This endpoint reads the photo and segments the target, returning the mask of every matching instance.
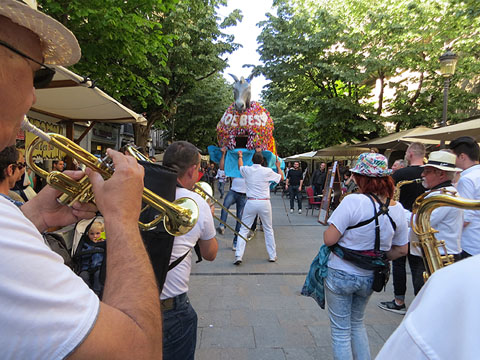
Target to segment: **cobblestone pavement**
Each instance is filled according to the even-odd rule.
[[[215,262],[203,261],[193,266],[189,294],[192,304],[199,315],[196,360],[237,360],[328,359],[332,358],[329,322],[326,310],[322,310],[313,299],[301,296],[300,291],[310,264],[322,243],[325,227],[317,222],[318,210],[314,212],[315,216],[305,214],[305,200],[303,214],[285,212],[289,207],[288,198],[283,202],[282,195],[272,195],[273,222],[277,248],[278,262],[269,263],[265,247],[263,232],[258,231],[254,239],[248,242],[242,265],[238,266],[233,265],[234,253],[231,249],[233,234],[227,228],[224,235],[217,234],[219,249]],[[376,355],[386,340],[402,320],[403,316],[382,310],[376,305],[380,301],[392,300],[393,291],[390,279],[386,292],[373,293],[366,310],[365,321],[368,333],[372,357]],[[407,306],[412,301],[410,277],[407,284]],[[234,228],[234,220],[229,215],[228,222]],[[221,216],[218,209],[216,215]]]

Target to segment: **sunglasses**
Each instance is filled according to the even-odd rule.
[[[42,67],[34,73],[34,79],[33,83],[35,88],[39,89],[47,87],[52,80],[55,74],[55,69],[49,67],[42,63],[37,61],[24,53],[18,50],[9,44],[1,40],[0,41],[0,45],[4,46],[13,52],[35,63],[36,64]]]
[[[13,163],[11,164],[13,168],[19,168],[17,169],[22,170],[27,165],[25,161],[24,163]]]

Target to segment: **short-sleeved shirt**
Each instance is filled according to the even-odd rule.
[[[464,221],[469,223],[463,230],[461,242],[463,250],[472,255],[480,254],[480,211],[472,210],[464,210]],[[475,165],[463,171],[457,185],[457,189],[460,196],[466,198],[476,200],[480,200],[480,165]]]
[[[414,299],[401,323],[383,346],[376,359],[381,360],[427,359],[431,360],[450,359],[478,359],[480,348],[478,338],[480,327],[477,314],[478,310],[478,299],[480,295],[480,279],[477,275],[480,271],[480,256],[474,256],[451,265],[434,272]]]
[[[463,210],[455,207],[441,206],[432,211],[430,218],[430,227],[439,232],[435,234],[435,239],[445,241],[445,245],[448,254],[458,254],[462,252],[461,243],[461,237],[463,225]],[[410,249],[411,254],[418,256],[422,256],[420,249],[415,246],[411,246]],[[411,229],[409,236],[410,242],[418,242],[418,238]],[[428,194],[426,198],[439,194],[440,193],[435,191]],[[452,185],[444,188],[449,191],[454,191],[455,189]],[[444,252],[443,247],[439,247],[438,249],[441,255],[445,255]]]
[[[183,188],[177,188],[176,193],[176,199],[183,197],[187,197],[193,199],[197,204],[199,208],[199,217],[195,226],[187,233],[183,235],[175,237],[170,260],[171,263],[182,256],[189,251],[188,255],[176,266],[168,272],[166,278],[162,293],[160,297],[162,300],[176,296],[187,292],[191,270],[192,250],[197,241],[202,241],[209,240],[215,237],[216,233],[213,219],[210,208],[206,201],[198,194]]]
[[[289,179],[289,185],[296,186],[300,185],[300,181],[303,180],[303,173],[301,169],[300,168],[297,170],[293,168],[288,171],[287,179]]]
[[[232,178],[232,183],[231,190],[232,190],[238,193],[245,194],[246,194],[246,187],[245,180],[242,178]]]
[[[369,250],[374,249],[375,241],[375,219],[367,225],[347,230],[348,227],[355,225],[374,216],[374,211],[372,202],[366,195],[360,194],[351,194],[343,199],[343,200],[328,219],[328,224],[333,224],[342,235],[337,243],[344,247],[354,250]],[[396,232],[393,227],[387,215],[383,215],[379,216],[380,233],[380,250],[385,251],[389,251],[392,245],[401,246],[408,243],[408,227],[403,206],[398,202],[393,206],[389,206],[389,214],[396,225]],[[359,268],[351,262],[342,259],[331,252],[329,259],[328,266],[329,267],[356,275],[364,276],[371,275],[372,271]],[[375,202],[378,212],[379,210],[379,204]]]
[[[248,198],[255,198],[259,199],[270,198],[270,181],[277,183],[281,180],[281,175],[275,172],[270,168],[264,167],[258,164],[254,164],[251,166],[241,166],[240,171],[245,180],[246,186],[246,194]]]
[[[63,258],[48,248],[40,234],[35,227],[23,214],[19,208],[0,196],[0,251],[2,258],[0,262],[0,295],[2,306],[0,314],[0,346],[2,358],[21,359],[33,358],[46,359],[62,359],[68,356],[88,335],[95,323],[99,309],[99,300],[92,290],[64,264]]]
[[[400,197],[399,201],[405,209],[411,211],[414,202],[416,198],[425,192],[427,190],[419,183],[412,183],[403,185],[400,190]],[[402,168],[398,170],[393,173],[392,177],[396,183],[406,180],[412,180],[420,178],[423,171],[423,168],[419,166],[407,166],[409,167]]]

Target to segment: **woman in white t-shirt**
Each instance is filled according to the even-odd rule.
[[[408,228],[402,205],[392,200],[395,185],[387,165],[387,160],[383,155],[375,153],[364,153],[359,156],[356,166],[350,171],[354,174],[354,179],[359,189],[359,193],[346,196],[328,220],[329,226],[324,235],[324,241],[327,246],[339,245],[346,251],[354,250],[354,252],[362,255],[372,253],[365,250],[374,250],[376,237],[375,229],[376,225],[374,204],[378,214],[379,236],[379,249],[390,260],[407,254]],[[331,327],[332,344],[334,359],[371,359],[367,334],[363,321],[365,309],[372,292],[373,271],[358,266],[354,263],[338,256],[332,251],[328,260],[328,273],[325,283],[325,291]],[[382,204],[388,207],[388,213],[381,212]],[[358,226],[364,221],[364,225]]]

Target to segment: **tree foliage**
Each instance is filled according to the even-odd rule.
[[[81,61],[72,70],[96,80],[96,84],[125,105],[140,113],[147,113],[148,127],[136,127],[138,145],[143,145],[153,125],[167,129],[171,128],[171,120],[175,113],[180,97],[196,87],[196,83],[220,72],[226,67],[226,56],[239,46],[233,42],[233,37],[223,33],[222,29],[235,24],[241,17],[240,11],[235,11],[224,19],[220,19],[216,14],[217,8],[226,4],[226,0],[146,0],[142,1],[88,0],[40,0],[43,10],[65,24],[76,36],[81,46],[83,54]]]
[[[441,119],[443,79],[437,72],[439,68],[438,57],[449,47],[459,55],[456,75],[452,78],[449,104],[451,121],[456,122],[478,113],[478,79],[480,74],[478,37],[480,4],[474,1],[446,0],[435,0],[424,2],[397,0],[376,1],[370,0],[339,0],[335,2],[314,0],[275,0],[276,15],[270,14],[262,26],[259,51],[264,65],[256,69],[272,81],[263,96],[269,105],[281,99],[283,114],[274,114],[276,129],[284,127],[283,121],[298,128],[306,131],[306,141],[302,151],[325,146],[375,137],[385,133],[385,124],[391,123],[397,131],[420,125],[434,125]],[[277,143],[289,143],[292,139],[284,138],[281,132],[276,132]],[[298,146],[292,143],[292,152],[298,152]]]
[[[232,88],[220,74],[216,74],[212,76],[195,83],[193,87],[180,98],[178,102],[178,107],[176,112],[172,119],[174,134],[174,138],[188,141],[194,144],[200,149],[205,151],[208,145],[217,144],[216,131],[216,126],[225,111],[232,102]]]

